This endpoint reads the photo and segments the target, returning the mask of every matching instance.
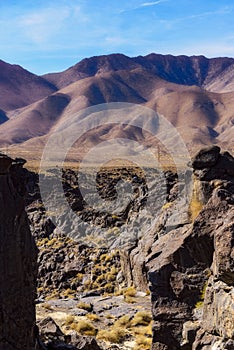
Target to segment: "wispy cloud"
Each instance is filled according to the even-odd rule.
[[[133,7],[127,8],[120,11],[120,13],[123,13],[132,11],[140,9],[149,7],[156,6],[162,3],[168,2],[171,0],[159,0],[157,1],[149,2],[145,2]]]
[[[160,0],[152,2],[146,2],[141,4],[136,8],[147,7],[153,6],[166,2],[167,2],[170,0]]]
[[[192,19],[207,17],[209,16],[220,15],[230,14],[233,10],[234,9],[225,7],[217,10],[211,11],[209,11],[205,12],[193,15],[191,15],[184,18],[186,19]]]
[[[183,17],[179,17],[170,19],[163,18],[159,19],[159,23],[161,23],[165,28],[166,29],[171,30],[180,23],[182,22],[189,21],[192,23],[193,19],[195,21],[201,19],[209,17],[213,17],[215,18],[218,16],[222,16],[231,14],[233,11],[234,10],[233,7],[224,7],[216,10],[203,12],[195,14],[191,14]]]
[[[68,8],[58,9],[50,8],[39,12],[38,14],[33,12],[21,17],[19,21],[19,26],[26,37],[34,43],[37,44],[41,44],[45,43],[52,37],[57,34],[63,23],[69,16],[70,12]]]

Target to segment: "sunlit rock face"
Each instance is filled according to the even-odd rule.
[[[144,235],[135,248],[129,251],[128,259],[131,263],[131,278],[134,283],[144,289],[148,281],[151,292],[153,317],[154,321],[152,350],[189,350],[234,349],[234,317],[233,312],[234,298],[234,246],[233,242],[234,232],[234,159],[228,152],[221,152],[220,147],[214,146],[202,150],[194,157],[191,164],[193,168],[193,188],[190,203],[187,208],[180,205],[181,219],[186,209],[188,213],[187,220],[181,220],[181,225],[168,226],[166,231],[162,223],[166,226],[173,212],[173,197],[163,206],[154,226]],[[176,188],[176,180],[170,191],[171,194]],[[145,277],[147,273],[147,281]]]

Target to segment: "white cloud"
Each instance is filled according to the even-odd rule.
[[[121,10],[119,13],[123,13],[127,12],[132,11],[146,7],[149,7],[158,5],[165,2],[169,2],[171,0],[157,0],[159,1],[149,2],[142,3],[135,7],[132,7]]]
[[[60,9],[48,8],[34,13],[30,13],[21,17],[19,23],[19,25],[24,35],[34,43],[37,44],[41,44],[45,43],[58,33],[64,21],[68,18],[70,14],[70,10],[67,8]]]
[[[69,6],[63,6],[44,8],[35,12],[31,12],[26,14],[22,16],[18,19],[19,27],[23,35],[34,44],[39,45],[43,45],[47,43],[51,43],[54,38],[57,42],[58,37],[63,31],[68,26],[75,20],[76,26],[82,25],[88,21],[88,17],[84,15],[81,11],[80,7],[76,5],[71,5]]]
[[[140,4],[138,8],[142,7],[146,7],[153,6],[157,5],[161,3],[167,2],[169,0],[157,0],[159,1],[151,2],[147,2],[141,4],[141,6]]]

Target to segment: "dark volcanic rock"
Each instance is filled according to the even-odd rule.
[[[38,322],[38,326],[40,330],[41,336],[44,341],[52,339],[53,340],[57,339],[57,341],[60,337],[62,340],[64,335],[58,326],[55,322],[51,317],[48,317]]]
[[[38,343],[40,344],[41,350],[69,350],[67,349],[74,350],[101,350],[96,341],[93,337],[80,336],[75,332],[68,335],[64,335],[62,331],[51,317],[48,317],[38,322],[38,326],[40,330],[40,338]]]
[[[0,159],[0,239],[0,350],[13,350],[18,349],[33,350],[35,343],[35,309],[34,302],[36,291],[36,247],[33,239],[31,235],[24,207],[24,199],[21,193],[23,187],[25,187],[20,176],[16,179],[17,168],[13,170],[10,166],[13,160],[1,154]],[[20,173],[20,169],[18,169],[18,174]]]
[[[173,213],[173,196],[168,196],[171,201],[163,208],[155,224],[133,248],[124,256],[125,266],[129,263],[130,271],[127,275],[135,285],[143,289],[147,288],[146,273],[150,286],[152,302],[153,323],[153,350],[177,350],[181,349],[188,350],[228,349],[232,348],[234,336],[233,294],[234,290],[234,246],[233,242],[234,232],[234,174],[233,170],[234,159],[228,152],[220,153],[219,147],[213,147],[200,151],[193,159],[194,172],[193,195],[188,210],[193,213],[188,221],[176,227],[170,226],[166,232],[164,228]],[[185,206],[181,206],[181,216],[186,209]],[[174,186],[170,189],[170,193],[174,190]]]
[[[192,165],[195,170],[198,169],[206,169],[211,167],[215,165],[219,159],[220,149],[218,146],[214,146],[204,149],[202,149],[194,158],[192,162]]]

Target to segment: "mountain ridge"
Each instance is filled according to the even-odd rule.
[[[162,115],[178,129],[187,146],[191,150],[196,150],[202,146],[213,144],[219,144],[225,149],[233,149],[234,118],[232,112],[234,108],[234,58],[221,58],[209,59],[203,56],[178,56],[153,54],[131,58],[121,54],[114,54],[86,58],[75,65],[60,73],[53,73],[38,77],[18,66],[0,62],[0,85],[4,85],[4,76],[9,95],[0,94],[0,147],[10,146],[28,148],[34,151],[44,145],[54,127],[61,121],[68,121],[76,113],[85,108],[103,103],[118,102],[128,102],[148,107]],[[126,137],[126,131],[114,128],[108,131],[108,137]],[[93,142],[98,138],[93,130],[86,141],[89,146],[93,146]],[[137,141],[142,142],[137,131],[129,130],[129,135]],[[107,135],[103,135],[104,129],[100,128],[101,138],[107,139]],[[14,101],[15,107],[9,107],[9,101]],[[12,92],[9,86],[9,81],[12,86]],[[206,85],[212,89],[206,89]],[[17,88],[17,99],[15,92]]]
[[[141,67],[150,71],[161,78],[174,83],[188,85],[196,85],[204,88],[212,81],[212,77],[217,79],[216,75],[222,74],[227,69],[231,67],[234,73],[234,59],[226,57],[208,58],[204,56],[166,55],[152,53],[145,56],[129,57],[122,54],[114,54],[89,57],[91,58],[86,58],[62,72],[55,73],[51,73],[41,76],[60,88],[64,87],[80,79],[112,70],[115,71],[124,69],[127,70]]]

